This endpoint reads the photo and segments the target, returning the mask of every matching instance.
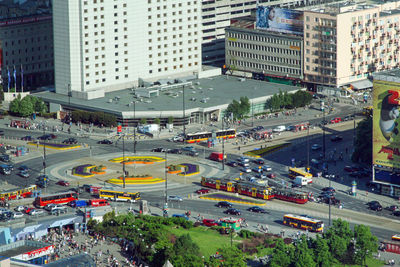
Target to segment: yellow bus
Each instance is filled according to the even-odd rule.
[[[367,116],[367,117],[372,115],[373,110],[373,106],[366,106],[368,107],[364,107],[363,110],[363,115]]]
[[[284,224],[291,227],[295,227],[300,229],[307,230],[315,232],[323,232],[324,226],[324,225],[323,221],[315,219],[308,217],[296,215],[289,214],[285,214],[283,218],[283,224]]]
[[[306,171],[306,170],[298,168],[291,168],[293,167],[289,168],[289,177],[293,179],[294,179],[298,176],[302,176],[307,178],[311,178],[312,180],[312,176],[313,177],[311,173],[307,172]]]
[[[133,192],[135,193],[130,192],[126,192],[110,190],[100,189],[99,192],[99,198],[108,199],[114,201],[118,201],[135,202],[138,200],[140,200],[140,193],[138,192]]]

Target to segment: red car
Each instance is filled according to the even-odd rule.
[[[344,171],[349,172],[353,172],[354,170],[352,166],[345,166],[344,169]]]
[[[218,222],[212,219],[203,219],[203,222],[202,220],[203,225],[209,227],[213,226],[217,226],[219,225]]]
[[[28,214],[33,210],[35,209],[32,207],[25,207],[24,211],[27,215]]]
[[[62,186],[69,186],[70,185],[69,182],[68,182],[61,180],[56,183],[56,184]]]
[[[209,189],[203,188],[196,191],[197,194],[203,194],[208,193],[211,191]]]
[[[329,122],[332,124],[341,122],[343,120],[339,117],[333,119]]]
[[[272,178],[276,178],[276,175],[273,173],[269,173],[267,176],[267,177]]]

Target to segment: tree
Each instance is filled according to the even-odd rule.
[[[329,247],[327,242],[328,241],[324,239],[317,235],[314,244],[315,261],[318,267],[328,267],[332,266],[333,262],[332,259],[332,255],[329,251]]]
[[[239,267],[243,266],[243,267],[247,266],[245,257],[244,253],[235,246],[232,247],[228,246],[230,247],[226,247],[219,249],[218,250],[219,254],[220,254],[223,261],[221,262],[221,266],[235,266]]]
[[[18,94],[17,98],[16,98],[10,102],[9,108],[10,112],[14,114],[19,115],[20,108],[21,102],[21,96],[22,95]]]
[[[233,100],[232,103],[229,104],[226,110],[226,114],[228,114],[232,113],[233,115],[233,119],[235,120],[243,118],[243,116],[249,113],[250,112],[250,108],[251,106],[250,101],[248,97],[241,97],[240,100],[240,102],[236,100]]]
[[[34,105],[32,99],[29,97],[25,97],[21,100],[19,108],[19,115],[23,117],[27,117],[32,115],[34,111]]]
[[[300,241],[296,242],[296,246],[294,256],[295,254],[294,262],[294,266],[297,267],[302,267],[304,266],[313,267],[317,266],[313,259],[313,254],[312,250],[308,247],[308,243],[306,235],[302,235]]]
[[[160,119],[159,118],[155,118],[154,120],[154,124],[160,125]]]
[[[348,250],[350,242],[353,237],[353,233],[347,221],[341,220],[342,219],[333,220],[332,226],[323,236],[327,241],[330,248],[330,251],[335,258],[343,260],[349,260]]]
[[[365,265],[367,257],[371,257],[373,252],[377,252],[378,248],[378,239],[374,236],[372,234],[369,227],[364,225],[357,225],[354,227],[355,247],[355,255],[354,259],[357,264],[363,264]]]
[[[269,264],[269,266],[274,267],[286,267],[291,265],[292,260],[290,256],[289,257],[290,253],[289,247],[285,244],[281,238],[280,238],[276,240],[276,245],[273,252],[273,256]]]
[[[372,125],[373,125],[372,121],[372,117],[370,116],[365,119],[359,123],[358,124],[356,130],[356,134],[354,146],[355,148],[354,152],[352,155],[352,160],[353,162],[357,162],[362,161],[360,162],[368,163],[372,162]]]
[[[197,244],[193,242],[190,235],[189,234],[185,234],[178,237],[173,247],[173,250],[175,255],[179,255],[192,254],[199,255],[199,248]]]
[[[175,119],[171,116],[169,116],[168,119],[168,124],[173,124],[174,120]]]
[[[145,118],[141,118],[140,120],[140,124],[143,125],[147,124],[147,119]]]
[[[241,97],[240,100],[240,106],[241,116],[243,117],[244,115],[249,113],[250,111],[251,106],[249,98],[246,95],[245,97]]]

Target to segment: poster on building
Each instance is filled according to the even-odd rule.
[[[390,82],[378,80],[374,80],[373,85],[373,162],[375,165],[393,168],[400,168],[400,134],[399,130],[400,114],[400,83]]]
[[[256,28],[260,29],[293,34],[299,35],[303,35],[303,12],[296,10],[284,9],[272,7],[258,6],[256,13]]]

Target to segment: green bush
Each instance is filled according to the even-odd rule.
[[[101,125],[102,123],[104,127],[116,126],[117,123],[116,118],[114,115],[105,113],[103,112],[91,112],[79,110],[76,110],[72,112],[72,120],[75,124],[77,122],[88,123],[92,123],[96,125]]]

